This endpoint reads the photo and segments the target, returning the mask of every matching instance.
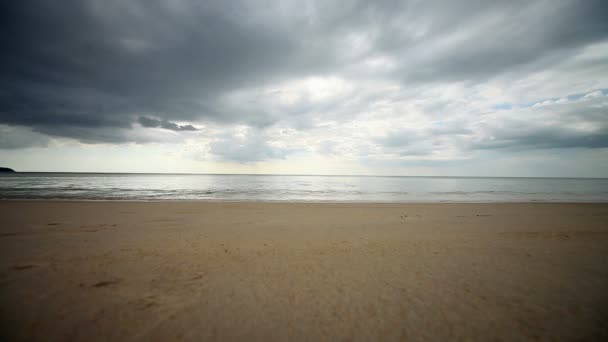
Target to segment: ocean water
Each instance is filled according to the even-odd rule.
[[[194,174],[111,174],[89,173],[17,173],[0,175],[0,199],[55,199],[78,200],[197,200],[246,201],[299,201],[360,202],[518,202],[522,201],[561,202],[608,202],[608,178],[598,179],[563,178],[498,178],[476,177],[386,177],[364,176],[299,176],[277,175],[216,175]]]

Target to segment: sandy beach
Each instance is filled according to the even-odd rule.
[[[594,340],[608,339],[608,204],[559,204],[537,203],[490,204],[356,204],[164,202],[85,202],[1,201],[0,210],[0,339],[7,341],[110,341],[305,340],[309,341],[378,340]]]

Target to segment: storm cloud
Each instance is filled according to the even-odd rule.
[[[158,128],[158,127],[169,130],[176,131],[197,131],[198,129],[191,125],[179,125],[173,122],[166,120],[160,120],[144,116],[139,116],[138,121],[143,127],[154,128]]]
[[[11,138],[7,132],[21,130],[42,136],[31,140],[31,146],[42,146],[52,138],[65,138],[88,144],[154,143],[161,142],[199,144],[210,157],[228,161],[251,162],[285,158],[294,151],[348,158],[409,160],[416,159],[458,160],[486,150],[509,154],[524,149],[602,149],[608,147],[606,91],[608,84],[608,2],[599,0],[503,1],[254,1],[67,0],[63,1],[25,0],[0,3],[0,39],[4,50],[0,55],[0,124],[5,127],[0,148],[28,147],[28,139]],[[246,127],[248,134],[234,135],[235,127]]]

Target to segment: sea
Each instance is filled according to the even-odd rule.
[[[139,174],[117,173],[16,173],[12,174],[0,174],[0,199],[63,200],[114,200],[137,201],[183,200],[232,201],[339,202],[608,202],[608,178],[513,178],[491,177],[420,177],[398,176],[343,176],[277,175],[193,174]]]

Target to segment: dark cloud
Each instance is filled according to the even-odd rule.
[[[131,142],[144,143],[154,142],[156,140],[143,136],[134,134],[130,130],[119,128],[102,127],[94,128],[77,126],[71,125],[67,126],[55,125],[39,125],[34,127],[32,131],[55,137],[67,137],[75,139],[83,143],[89,144],[106,143],[111,143],[118,144]]]
[[[19,149],[33,147],[46,147],[48,144],[50,139],[46,136],[33,132],[29,129],[21,127],[0,125],[0,149]]]
[[[553,103],[509,112],[505,114],[500,114],[481,123],[477,128],[478,135],[472,137],[471,147],[475,149],[491,150],[495,149],[510,150],[585,148],[589,149],[604,148],[608,147],[608,99],[599,91],[590,94],[576,101],[569,103]]]
[[[248,4],[242,6],[195,2],[133,1],[59,1],[32,1],[2,4],[0,9],[1,39],[4,47],[0,62],[2,72],[0,100],[0,122],[33,126],[53,126],[56,132],[62,127],[80,127],[84,128],[117,127],[127,128],[140,113],[150,113],[167,120],[185,120],[211,118],[219,121],[238,120],[237,114],[224,113],[206,103],[228,89],[272,78],[289,60],[292,42],[278,27],[267,27],[264,16],[247,18]]]
[[[523,137],[518,140],[520,147],[533,148],[608,148],[608,130],[605,131],[582,134],[579,132],[573,134],[568,132],[561,135],[557,132],[542,132],[546,134],[542,136],[540,131],[534,135]]]
[[[452,32],[430,37],[402,50],[402,57],[413,56],[408,64],[404,64],[401,69],[405,79],[431,81],[478,81],[493,77],[501,73],[517,71],[532,72],[544,69],[571,56],[579,47],[608,38],[608,5],[605,1],[595,0],[591,1],[554,1],[498,2],[475,8],[463,6],[472,12],[456,25],[448,27]],[[454,2],[454,6],[461,6],[461,2]]]
[[[198,129],[191,125],[179,125],[175,123],[171,122],[167,120],[160,120],[144,116],[139,116],[138,121],[143,127],[156,128],[161,128],[174,131],[197,131]]]
[[[530,129],[525,129],[520,131],[507,129],[497,132],[491,137],[474,143],[473,147],[477,149],[500,149],[519,150],[542,149],[584,148],[608,148],[608,127],[589,132],[580,130],[563,128],[549,127],[537,127]]]
[[[86,143],[146,143],[178,135],[171,132],[197,131],[196,123],[208,122],[219,131],[209,135],[209,152],[225,160],[248,162],[285,158],[290,151],[263,131],[277,125],[313,133],[319,123],[330,120],[340,124],[371,113],[381,113],[388,122],[419,111],[417,118],[433,116],[438,123],[421,129],[415,121],[405,129],[397,127],[381,138],[363,137],[350,144],[321,146],[322,153],[332,155],[376,146],[388,155],[400,157],[426,157],[444,149],[483,150],[552,149],[576,147],[607,148],[606,107],[593,104],[536,109],[526,119],[500,115],[494,122],[479,124],[479,108],[464,110],[466,103],[479,100],[470,95],[472,88],[503,76],[515,82],[572,59],[590,46],[608,40],[608,2],[599,0],[513,1],[340,1],[254,1],[68,0],[60,1],[28,0],[0,3],[0,75],[0,124],[31,132],[31,143],[13,133],[0,136],[0,149],[47,145],[49,136],[73,138]],[[594,74],[605,75],[608,58],[601,56],[569,65],[566,75],[575,74],[581,65]],[[423,92],[458,82],[464,94],[443,97]],[[249,134],[233,135],[221,131],[236,123],[250,127]],[[179,126],[176,122],[194,122]]]

